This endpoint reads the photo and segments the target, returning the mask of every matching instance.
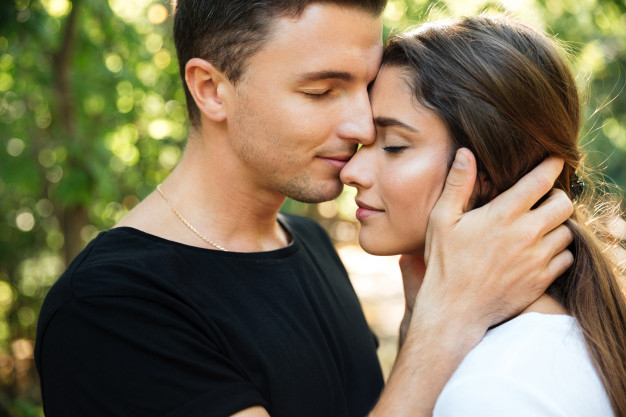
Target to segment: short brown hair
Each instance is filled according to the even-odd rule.
[[[362,9],[380,16],[388,0],[173,0],[174,18],[174,39],[178,57],[180,71],[186,96],[187,106],[191,123],[195,126],[199,121],[199,111],[185,82],[185,68],[188,61],[196,57],[206,59],[227,76],[234,84],[244,74],[246,60],[262,48],[270,33],[273,20],[286,15],[299,16],[310,3],[326,3]]]

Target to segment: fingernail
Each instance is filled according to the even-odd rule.
[[[468,163],[469,163],[467,156],[459,149],[456,153],[455,160],[453,166],[459,169],[464,169],[468,167]]]

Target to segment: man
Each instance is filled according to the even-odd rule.
[[[187,97],[192,130],[184,156],[170,177],[113,229],[100,235],[81,253],[51,291],[41,312],[36,357],[46,416],[129,415],[276,417],[285,416],[429,415],[440,390],[467,351],[478,342],[488,327],[518,312],[541,294],[550,282],[570,265],[572,255],[564,250],[572,237],[560,224],[571,214],[571,203],[558,192],[532,213],[529,208],[549,190],[560,169],[559,161],[547,161],[507,193],[483,209],[463,214],[477,172],[470,153],[460,150],[430,224],[428,265],[417,305],[413,303],[424,271],[407,258],[403,263],[407,293],[406,340],[385,390],[375,353],[375,343],[341,263],[324,233],[312,221],[277,213],[286,196],[310,203],[336,198],[342,188],[338,173],[360,144],[370,144],[375,138],[367,88],[377,75],[380,59],[384,0],[177,1],[175,19],[175,40]],[[519,245],[498,247],[518,236]]]

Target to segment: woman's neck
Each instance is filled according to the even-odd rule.
[[[544,294],[519,314],[526,314],[524,313],[534,312],[546,314],[553,314],[570,315],[561,304],[548,294]]]

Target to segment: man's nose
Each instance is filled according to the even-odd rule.
[[[372,117],[372,112],[368,93],[365,89],[364,91],[357,93],[353,100],[346,106],[343,122],[340,124],[338,132],[339,138],[364,145],[369,145],[374,142],[376,133]]]

